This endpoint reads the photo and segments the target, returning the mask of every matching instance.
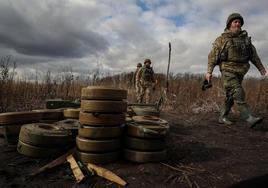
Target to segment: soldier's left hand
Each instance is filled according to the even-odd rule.
[[[211,73],[207,73],[205,77],[206,79],[206,81],[207,79],[209,83],[212,79],[212,74]]]

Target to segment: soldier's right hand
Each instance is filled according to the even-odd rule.
[[[212,74],[211,73],[207,73],[206,76],[206,80],[208,80],[210,82],[212,79]]]
[[[261,69],[263,70],[260,70],[261,75],[264,76],[266,75],[266,69]]]

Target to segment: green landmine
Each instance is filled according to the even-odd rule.
[[[127,98],[127,90],[124,90],[110,87],[100,86],[87,86],[89,87],[82,88],[81,94],[81,98],[84,100],[122,100]]]
[[[134,116],[132,117],[133,121],[139,124],[150,125],[167,125],[168,123],[167,121],[158,117],[154,116],[149,116],[150,115],[146,116]]]
[[[79,116],[80,108],[76,109],[72,108],[68,108],[63,111],[64,118],[69,119],[79,119]]]
[[[32,111],[37,112],[38,112],[42,114],[42,116],[41,120],[45,121],[45,120],[49,121],[47,120],[52,120],[56,121],[64,119],[63,118],[63,109],[37,109]]]
[[[168,132],[169,128],[169,126],[168,124],[164,125],[165,124],[153,125],[146,125],[133,122],[130,122],[126,124],[126,129],[127,135],[135,137],[146,138],[162,138],[166,136]]]
[[[160,112],[155,109],[154,107],[146,106],[132,106],[133,112],[134,110],[135,115],[139,116],[144,115],[156,116],[158,117],[160,116]]]
[[[74,144],[74,140],[73,140],[71,131],[62,128],[54,124],[34,123],[36,124],[27,124],[22,126],[21,129],[19,136],[20,141],[27,144],[40,147],[60,147],[65,146],[72,145],[72,141]]]
[[[119,149],[121,145],[121,143],[120,139],[101,140],[91,140],[79,137],[78,135],[76,138],[76,143],[77,147],[80,151],[87,152],[97,152],[101,153],[105,152],[114,151]]]
[[[120,156],[120,151],[116,151],[105,153],[90,153],[82,152],[78,150],[76,152],[76,156],[78,160],[83,161],[81,162],[85,163],[102,164],[114,162],[118,160]]]
[[[1,113],[0,116],[0,125],[18,124],[23,124],[28,123],[37,122],[42,119],[42,114],[38,112],[28,111],[23,111],[21,112],[13,112]]]
[[[68,147],[49,147],[51,148],[45,147],[39,147],[28,144],[25,143],[19,140],[17,147],[17,151],[21,154],[27,156],[35,158],[45,158],[54,157],[62,153],[68,149]]]
[[[165,149],[166,144],[164,139],[146,139],[130,137],[126,137],[125,140],[125,147],[131,149],[141,151],[157,151]]]
[[[72,138],[75,138],[78,134],[78,130],[80,126],[80,124],[78,120],[76,119],[67,119],[63,120],[60,121],[56,122],[55,123],[55,124],[63,129],[68,130],[72,132]]]
[[[81,111],[79,115],[79,120],[82,125],[100,126],[117,126],[125,123],[125,114],[121,113],[97,113],[95,112],[89,113]]]
[[[81,103],[81,107],[83,111],[90,112],[110,113],[119,113],[126,112],[127,110],[127,102],[125,101],[120,101],[102,100],[82,100]]]
[[[78,135],[81,137],[91,139],[106,139],[117,138],[121,136],[123,132],[124,126],[125,125],[113,126],[114,127],[100,126],[94,127],[92,126],[80,125],[78,132]]]
[[[129,161],[140,163],[155,162],[160,162],[165,160],[167,155],[166,150],[158,151],[144,152],[146,151],[137,151],[128,149],[124,149],[124,158]]]
[[[69,100],[55,99],[50,99],[46,100],[46,108],[48,109],[52,109],[67,108],[79,108],[80,106],[80,102],[77,102]]]

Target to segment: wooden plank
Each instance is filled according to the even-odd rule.
[[[116,183],[122,186],[124,186],[128,183],[121,178],[109,170],[106,169],[90,163],[88,163],[87,167],[89,170],[93,170],[97,175],[102,177],[106,179]]]
[[[69,162],[73,173],[76,179],[76,180],[78,183],[82,181],[85,177],[83,173],[79,167],[77,163],[72,154],[68,156],[66,157],[68,158],[66,158],[68,162]]]
[[[71,149],[66,153],[62,155],[56,159],[50,162],[44,166],[40,168],[36,171],[30,174],[30,178],[31,177],[35,176],[41,173],[46,171],[47,170],[62,164],[65,162],[67,156],[69,156],[69,155],[74,153],[76,148],[75,147]]]

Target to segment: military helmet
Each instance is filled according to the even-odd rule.
[[[241,23],[241,26],[243,26],[244,22],[243,17],[238,13],[233,13],[229,15],[226,22],[226,28],[230,28],[229,27],[232,21],[236,19],[240,19]]]
[[[142,67],[142,65],[143,64],[139,63],[138,62],[137,67]]]
[[[145,65],[148,61],[149,64],[151,64],[151,60],[149,59],[145,59],[144,62]]]

